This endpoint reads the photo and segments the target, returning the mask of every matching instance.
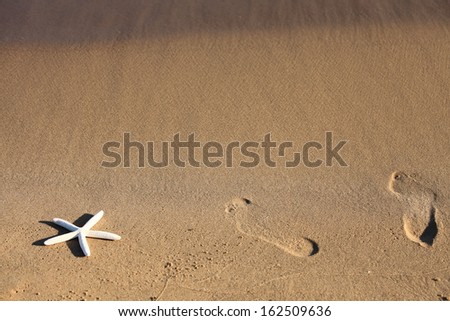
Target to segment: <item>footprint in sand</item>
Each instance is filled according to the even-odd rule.
[[[243,198],[236,198],[226,205],[225,211],[229,216],[233,218],[237,229],[240,233],[260,239],[275,246],[289,254],[298,257],[305,257],[313,255],[318,251],[317,245],[312,241],[305,238],[299,238],[293,242],[274,235],[269,229],[264,226],[264,219],[267,218],[264,214],[264,210],[260,207],[254,204],[250,200]]]
[[[402,172],[394,172],[391,176],[389,183],[389,190],[393,193],[404,203],[407,208],[403,218],[403,225],[406,236],[412,241],[417,243],[424,247],[430,247],[433,243],[438,231],[436,220],[436,214],[437,210],[435,206],[436,198],[436,194],[431,190],[421,184],[412,177]]]

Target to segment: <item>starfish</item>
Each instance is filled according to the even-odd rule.
[[[72,239],[78,237],[79,242],[82,250],[85,256],[90,256],[90,250],[87,241],[86,237],[95,238],[105,239],[112,240],[119,240],[122,238],[120,236],[109,232],[90,230],[104,215],[104,211],[102,210],[89,219],[83,227],[79,227],[62,219],[56,218],[52,219],[54,223],[70,231],[69,233],[64,234],[56,236],[46,240],[44,243],[46,245],[52,245],[58,243],[64,242]]]

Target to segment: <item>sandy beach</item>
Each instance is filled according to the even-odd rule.
[[[0,300],[444,300],[450,298],[450,67],[450,5],[448,1],[371,1],[367,0],[329,1],[168,1],[48,1],[0,1],[1,175],[0,202]],[[102,209],[106,213],[94,228],[122,236],[118,241],[88,239],[92,255],[85,257],[76,239],[45,247],[48,238],[68,232],[51,221],[57,217],[80,226]],[[186,148],[179,155],[186,167],[176,166],[171,142],[176,134],[185,142],[192,133],[201,145],[214,141],[225,147],[221,165],[216,167],[205,166],[203,147],[196,148],[198,167],[189,162]],[[233,142],[256,142],[257,166],[240,166],[250,158],[235,151],[232,166],[226,166],[226,146]],[[156,160],[161,158],[162,142],[168,142],[170,154],[167,167],[149,166],[147,142],[154,142]],[[338,153],[346,165],[333,158],[327,165],[328,133],[332,136],[332,146],[345,141]],[[145,147],[141,168],[138,147],[131,148],[127,167],[124,134]],[[268,164],[262,141],[269,132],[276,145],[269,155],[276,165]],[[116,166],[104,166],[115,159],[104,152],[107,142],[120,143],[113,149],[122,162]],[[297,150],[301,152],[298,166],[285,166]],[[309,142],[319,142],[311,148],[307,160],[301,147]],[[280,144],[291,141],[293,146],[281,156]],[[304,164],[316,160],[323,160],[317,167]]]

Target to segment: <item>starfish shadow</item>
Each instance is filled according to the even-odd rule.
[[[38,222],[49,226],[56,229],[58,232],[58,234],[38,240],[32,243],[32,245],[37,246],[45,246],[44,243],[47,240],[55,236],[64,234],[68,232],[66,229],[56,224],[52,221],[40,221]],[[80,247],[78,240],[76,238],[65,242],[70,250],[74,256],[79,257],[85,257]],[[85,213],[72,223],[78,226],[82,226],[95,215],[89,213]]]

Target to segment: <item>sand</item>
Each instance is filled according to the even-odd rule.
[[[450,169],[448,162],[450,154],[450,4],[446,1],[320,1],[202,1],[93,1],[82,5],[75,1],[0,1],[1,175],[0,204],[0,300],[444,300],[450,296]],[[296,147],[313,140],[324,143],[326,132],[332,132],[334,141],[347,140],[340,153],[347,165],[285,168],[282,158],[274,169],[261,163],[256,167],[177,167],[172,163],[165,168],[138,167],[137,151],[133,150],[130,167],[102,168],[102,161],[111,160],[102,153],[103,143],[121,141],[127,131],[135,141],[170,141],[177,132],[183,140],[192,132],[200,142],[261,141],[268,132],[276,142],[292,141]],[[43,241],[66,231],[50,223],[55,216],[80,225],[101,209],[106,215],[95,227],[121,235],[121,241],[88,240],[93,255],[84,258],[77,240],[45,247]],[[399,171],[406,181],[393,181]],[[311,158],[324,156],[317,150]]]

